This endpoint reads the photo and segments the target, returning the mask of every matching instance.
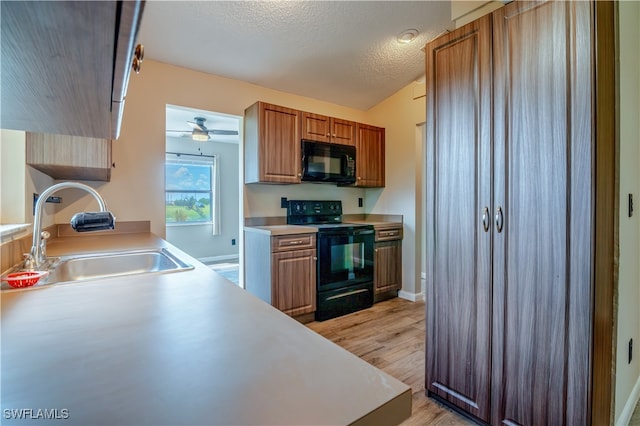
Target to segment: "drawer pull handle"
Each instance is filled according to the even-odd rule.
[[[399,235],[399,231],[395,230],[396,231],[382,231],[380,232],[380,236],[383,237],[395,236]]]

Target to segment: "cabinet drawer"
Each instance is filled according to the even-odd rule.
[[[375,241],[383,241],[403,239],[403,235],[402,228],[394,228],[392,229],[377,229],[375,232]]]
[[[316,247],[316,243],[315,234],[295,234],[291,235],[285,235],[272,237],[271,244],[272,242],[272,252],[287,251],[292,250],[314,248]]]

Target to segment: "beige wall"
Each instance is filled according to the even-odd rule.
[[[165,106],[170,104],[241,116],[245,108],[259,100],[308,111],[367,123],[365,112],[273,90],[242,82],[145,59],[142,71],[139,75],[132,75],[127,95],[120,139],[113,142],[113,160],[117,166],[112,171],[112,182],[96,185],[118,220],[151,220],[151,231],[161,236],[165,236],[164,197]],[[245,190],[245,217],[280,215],[284,213],[279,207],[281,196],[294,197],[309,197],[309,189],[304,186],[262,185],[252,185]],[[313,187],[313,195],[352,199],[354,193],[365,195],[363,190],[345,189],[329,186],[318,191]],[[65,222],[77,211],[91,204],[90,197],[83,197],[71,205],[67,204],[56,215],[56,222]]]
[[[404,222],[403,259],[403,291],[415,294],[422,293],[420,282],[421,248],[420,223],[422,215],[421,189],[417,182],[421,179],[423,163],[421,151],[416,145],[418,131],[417,126],[425,121],[426,115],[425,96],[413,97],[423,92],[419,89],[423,83],[413,82],[368,111],[368,117],[371,123],[386,128],[385,142],[386,146],[386,188],[382,189],[366,189],[366,210],[371,213],[402,214]]]
[[[640,20],[640,1],[620,1],[619,6],[620,56],[619,68],[620,86],[620,181],[619,276],[617,350],[615,404],[615,417],[618,421],[628,401],[630,410],[635,401],[632,392],[640,376],[640,235],[640,174],[638,168],[640,161],[640,83],[640,33],[638,24]],[[628,193],[634,194],[635,211],[632,217],[628,217]],[[634,351],[632,363],[628,364],[628,342],[632,337],[634,342]]]
[[[252,184],[244,186],[243,217],[282,216],[286,213],[280,207],[280,198],[299,199],[339,199],[343,201],[345,213],[383,213],[404,215],[406,223],[405,232],[403,271],[404,277],[416,277],[415,244],[415,187],[416,159],[414,154],[416,123],[424,121],[424,98],[414,101],[412,97],[414,85],[409,85],[369,112],[362,111],[281,92],[238,81],[198,72],[146,59],[142,73],[132,76],[129,86],[120,138],[113,142],[113,160],[115,164],[110,182],[86,182],[101,193],[119,221],[151,220],[151,231],[165,237],[164,199],[165,108],[167,104],[178,105],[222,113],[242,116],[245,108],[259,100],[345,119],[387,127],[387,188],[368,190],[317,184],[285,185]],[[94,199],[76,190],[62,190],[61,195],[64,201],[55,214],[55,223],[65,223],[76,211],[95,210]],[[42,183],[34,169],[27,168],[40,192],[54,181]],[[405,279],[405,291],[412,293],[420,291],[414,279]],[[365,207],[358,207],[358,198],[364,198]]]
[[[0,129],[0,224],[33,223],[33,194],[41,192],[56,182],[52,178],[26,165],[26,151],[25,132],[5,129]],[[42,222],[44,227],[54,224],[55,205],[49,204],[45,208]]]
[[[25,132],[21,131],[9,130],[2,129],[0,132],[0,224],[23,223],[28,223],[25,215]]]

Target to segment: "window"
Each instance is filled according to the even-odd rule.
[[[166,223],[170,225],[199,224],[210,223],[214,225],[214,234],[217,227],[217,214],[216,167],[215,156],[201,156],[167,153],[165,168],[165,199]]]

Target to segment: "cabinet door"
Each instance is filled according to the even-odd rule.
[[[385,183],[385,129],[358,123],[357,125],[356,160],[356,173],[357,177],[356,186],[367,187],[384,187]]]
[[[492,399],[494,424],[589,424],[588,395],[590,371],[591,298],[593,234],[591,218],[592,206],[592,56],[591,35],[592,5],[588,2],[513,2],[493,14],[494,64],[495,206],[502,206],[503,230],[495,233],[494,266],[493,376]]]
[[[351,121],[335,118],[331,118],[330,124],[331,142],[340,144],[349,145],[356,145],[356,123]]]
[[[356,122],[306,112],[302,112],[302,138],[304,139],[350,145],[355,145],[356,137]]]
[[[488,15],[426,45],[427,109],[427,159],[426,163],[427,193],[426,234],[427,238],[426,291],[427,308],[426,379],[425,386],[430,395],[436,395],[485,421],[490,418],[491,324],[491,233],[484,230],[488,224],[491,199],[491,22]]]
[[[244,125],[245,135],[245,183],[265,182],[270,183],[300,183],[301,176],[300,131],[300,111],[261,102],[257,102],[246,109]]]
[[[306,112],[302,112],[302,138],[312,140],[326,142],[330,142],[331,136],[330,117]]]
[[[272,302],[273,306],[291,316],[314,312],[316,308],[316,249],[272,253]]]
[[[400,290],[402,286],[402,240],[379,242],[375,244],[374,255],[374,289],[376,293],[381,293],[394,290]]]

